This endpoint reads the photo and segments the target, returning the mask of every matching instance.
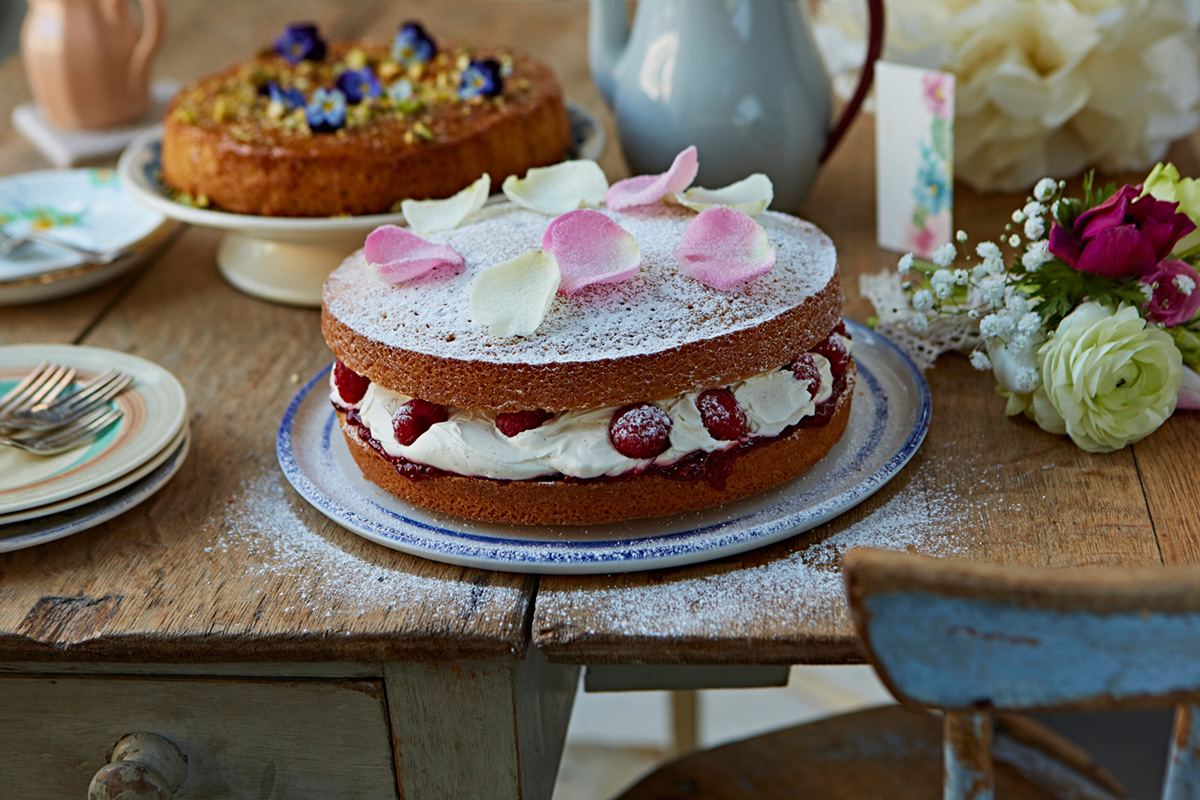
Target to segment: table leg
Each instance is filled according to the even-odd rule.
[[[531,648],[524,660],[507,662],[469,661],[385,665],[384,674],[400,797],[410,800],[429,800],[486,797],[498,800],[549,800],[553,790],[578,681],[579,667],[548,663],[536,648]]]

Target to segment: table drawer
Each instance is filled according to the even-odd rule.
[[[7,800],[84,800],[92,776],[104,765],[115,742],[129,732],[151,732],[171,740],[188,759],[188,777],[175,800],[210,800],[214,798],[253,798],[257,800],[332,797],[397,800],[396,779],[382,683],[378,681],[282,681],[233,679],[172,679],[59,677],[0,677],[0,782]]]

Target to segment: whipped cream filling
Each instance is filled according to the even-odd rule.
[[[708,433],[695,402],[699,391],[656,402],[671,417],[670,447],[655,458],[646,460],[628,458],[617,451],[609,441],[608,428],[616,407],[561,412],[537,427],[508,438],[495,427],[496,412],[447,406],[448,420],[433,425],[410,445],[400,445],[391,426],[394,414],[410,397],[371,383],[359,404],[345,402],[331,376],[331,400],[342,409],[357,409],[362,422],[386,454],[461,475],[507,480],[520,480],[558,474],[579,478],[616,476],[652,465],[667,466],[696,451],[713,452],[733,447],[737,442],[714,440]],[[831,397],[834,381],[828,360],[815,353],[811,354],[820,372],[820,386],[816,396],[810,397],[807,380],[797,380],[786,366],[729,385],[746,416],[746,438],[772,437],[814,413],[817,405]]]

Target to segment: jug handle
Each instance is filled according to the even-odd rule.
[[[149,66],[150,61],[162,40],[165,13],[160,0],[137,0],[142,12],[142,32],[133,50],[130,62],[128,76],[131,83],[139,84]]]
[[[867,0],[869,18],[868,45],[866,57],[854,95],[844,109],[837,123],[828,135],[825,147],[819,158],[819,163],[824,163],[841,141],[861,106],[873,82],[875,65],[883,50],[885,16],[883,0]]]

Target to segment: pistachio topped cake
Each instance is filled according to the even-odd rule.
[[[447,198],[487,172],[497,180],[562,160],[570,147],[569,122],[560,87],[547,65],[507,48],[439,45],[416,23],[405,23],[390,46],[361,43],[325,43],[313,25],[291,25],[270,49],[252,60],[203,79],[179,92],[167,110],[162,148],[162,179],[187,202],[238,213],[277,216],[327,216],[386,213],[404,199]]]

